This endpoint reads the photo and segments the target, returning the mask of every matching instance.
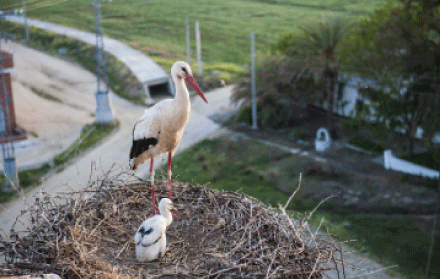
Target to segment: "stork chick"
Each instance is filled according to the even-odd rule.
[[[160,214],[152,217],[143,222],[134,236],[136,259],[140,262],[148,262],[164,256],[166,251],[166,229],[172,222],[173,218],[170,211],[175,209],[170,199],[166,198],[162,198],[159,204],[159,210]]]
[[[150,160],[150,178],[152,190],[153,206],[155,212],[156,209],[155,204],[154,181],[154,157],[164,153],[168,153],[167,173],[169,190],[169,197],[171,200],[171,159],[180,141],[189,118],[190,108],[190,100],[185,81],[189,83],[207,104],[208,102],[202,91],[193,77],[192,72],[188,64],[182,61],[178,61],[171,67],[171,75],[175,85],[176,91],[174,99],[166,99],[159,102],[152,107],[146,110],[144,114],[135,125],[133,131],[133,142],[130,153],[130,164],[132,169],[136,170],[138,166],[144,163],[145,161]]]

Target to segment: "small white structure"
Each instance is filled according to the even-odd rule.
[[[319,152],[321,152],[326,150],[331,147],[332,141],[330,135],[327,129],[325,128],[319,128],[317,131],[315,142],[315,150]]]
[[[425,177],[434,178],[439,178],[439,172],[435,170],[427,168],[393,156],[391,150],[384,150],[384,165],[385,169],[390,169],[401,172]]]

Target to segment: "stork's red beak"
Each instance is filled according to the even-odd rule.
[[[208,102],[202,91],[199,87],[197,83],[193,77],[189,75],[184,79],[191,85],[191,86],[200,96],[207,104]]]

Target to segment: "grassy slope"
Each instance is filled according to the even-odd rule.
[[[209,64],[221,62],[232,62],[240,65],[247,62],[249,49],[249,35],[251,31],[256,33],[257,50],[265,51],[269,45],[275,41],[281,32],[299,32],[298,26],[302,25],[309,21],[332,15],[355,18],[372,11],[375,6],[382,4],[386,0],[375,0],[366,2],[361,0],[334,0],[330,1],[314,0],[259,0],[226,0],[220,1],[196,0],[151,0],[147,1],[128,0],[122,1],[103,2],[101,5],[103,18],[103,30],[106,35],[125,42],[148,54],[183,59],[185,58],[185,17],[189,17],[191,21],[191,32],[194,39],[193,25],[194,21],[200,21],[203,46],[203,60]],[[93,8],[91,0],[29,0],[27,10],[30,17],[36,18],[90,31],[94,30]],[[16,7],[21,7],[21,0],[0,0],[0,5],[6,10],[11,10]]]

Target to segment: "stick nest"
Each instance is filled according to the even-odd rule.
[[[91,183],[84,191],[53,196],[42,192],[32,205],[20,215],[11,231],[10,240],[0,239],[0,253],[6,257],[6,264],[0,265],[0,275],[11,275],[55,273],[65,278],[272,278],[322,278],[326,270],[335,270],[340,262],[335,255],[341,255],[340,247],[327,236],[321,239],[311,232],[305,219],[294,220],[286,214],[279,214],[257,201],[242,194],[216,191],[203,186],[197,186],[186,183],[173,182],[173,203],[179,208],[178,215],[167,230],[167,251],[165,257],[150,263],[137,263],[135,257],[134,236],[141,223],[150,216],[152,209],[151,190],[148,184],[123,174],[108,175]],[[166,182],[157,180],[156,190],[159,196],[167,197]],[[21,232],[15,231],[20,224],[25,227]]]

